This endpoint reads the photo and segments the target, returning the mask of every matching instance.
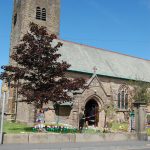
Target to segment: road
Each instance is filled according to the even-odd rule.
[[[146,141],[120,141],[118,142],[103,142],[81,143],[66,143],[48,144],[14,144],[0,145],[0,150],[150,150],[150,142]]]

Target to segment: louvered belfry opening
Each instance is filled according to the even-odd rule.
[[[41,17],[41,9],[42,8],[38,7],[36,9],[36,19],[39,19],[40,21]]]
[[[45,21],[46,21],[46,9],[44,7],[42,10],[42,20]]]
[[[37,19],[41,20],[46,21],[46,9],[44,8],[40,9],[42,8],[38,7],[36,9],[36,19]]]

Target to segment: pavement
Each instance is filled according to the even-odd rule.
[[[150,150],[150,141],[118,141],[114,142],[95,142],[77,143],[64,143],[46,144],[6,144],[0,145],[0,150]]]

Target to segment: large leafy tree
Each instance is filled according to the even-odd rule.
[[[142,81],[138,80],[140,81],[130,81],[129,83],[133,88],[132,92],[131,95],[132,93],[132,97],[134,101],[135,102],[144,103],[149,104],[150,102],[150,83],[149,83]]]
[[[28,33],[24,35],[20,43],[15,47],[14,47],[12,55],[10,56],[12,61],[17,63],[11,63],[11,65],[5,66],[1,66],[4,71],[0,76],[2,80],[6,79],[11,81],[11,86],[18,89],[18,93],[22,96],[22,101],[29,103],[34,103],[37,107],[41,107],[50,101],[56,102],[65,101],[70,101],[71,97],[68,93],[74,90],[77,90],[84,87],[85,80],[81,78],[75,79],[70,79],[65,76],[65,73],[70,66],[66,61],[61,61],[61,54],[59,53],[59,49],[63,44],[60,42],[54,42],[54,39],[56,39],[56,35],[49,35],[45,27],[32,23],[30,23],[30,29]]]

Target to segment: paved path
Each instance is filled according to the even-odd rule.
[[[14,144],[0,145],[0,150],[150,150],[150,142],[140,141],[122,141],[120,142],[103,142],[81,143],[66,143],[48,144]]]

